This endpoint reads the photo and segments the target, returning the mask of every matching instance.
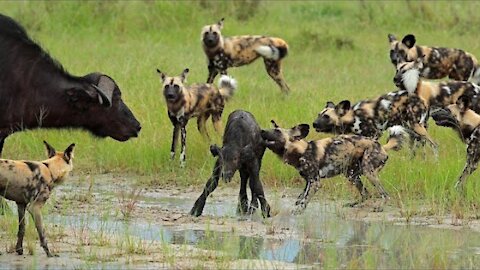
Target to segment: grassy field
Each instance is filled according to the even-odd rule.
[[[285,97],[265,72],[262,61],[229,71],[239,82],[239,90],[224,111],[224,123],[231,110],[242,109],[252,112],[262,127],[269,127],[270,118],[287,127],[300,123],[311,123],[328,100],[336,102],[346,99],[353,101],[373,97],[395,89],[392,80],[395,71],[388,58],[389,48],[386,34],[393,33],[399,38],[408,33],[415,33],[419,44],[458,47],[480,56],[480,44],[476,26],[480,24],[480,2],[416,2],[410,1],[380,2],[262,2],[256,3],[246,0],[231,2],[208,2],[204,1],[180,2],[123,1],[83,2],[60,1],[56,2],[2,2],[2,12],[21,22],[35,39],[72,74],[83,75],[93,71],[101,71],[113,77],[121,88],[124,100],[142,124],[143,128],[139,138],[122,143],[109,139],[97,139],[82,131],[58,130],[36,130],[15,134],[7,139],[3,157],[17,159],[43,159],[44,153],[42,142],[44,138],[57,148],[65,147],[72,142],[77,143],[75,160],[76,174],[112,172],[134,173],[151,176],[147,184],[162,184],[201,185],[209,177],[214,161],[209,152],[209,143],[200,137],[194,120],[188,125],[187,154],[187,167],[181,170],[178,160],[171,162],[169,156],[172,128],[167,116],[156,67],[171,75],[179,74],[186,67],[190,68],[188,82],[204,82],[207,76],[206,59],[200,46],[200,31],[203,25],[216,23],[221,17],[226,17],[223,35],[259,34],[283,37],[290,45],[289,55],[284,62],[284,73],[293,93]],[[427,148],[425,158],[421,155],[411,159],[407,150],[393,153],[381,176],[384,185],[398,204],[406,208],[406,215],[413,214],[418,210],[410,205],[420,198],[438,212],[445,211],[469,210],[474,213],[480,202],[476,172],[468,181],[466,205],[452,188],[463,167],[465,158],[465,147],[451,130],[436,127],[432,121],[430,131],[432,136],[440,145],[439,160],[433,158],[431,149]],[[266,152],[261,175],[268,187],[303,186],[303,182],[294,169],[282,164],[271,152]],[[332,196],[351,196],[352,189],[342,177],[326,181],[326,188]],[[309,139],[326,137],[312,130]],[[213,135],[213,142],[221,143],[221,135]],[[208,127],[210,134],[215,134],[209,122]]]

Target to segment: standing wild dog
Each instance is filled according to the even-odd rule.
[[[467,177],[475,171],[478,166],[478,163],[480,159],[480,115],[471,109],[471,103],[472,101],[470,97],[463,95],[456,102],[456,104],[452,104],[443,109],[440,109],[432,113],[432,117],[435,121],[437,125],[451,128],[458,132],[459,136],[463,142],[467,144],[467,155],[466,164],[461,175],[455,185],[456,188],[463,189],[464,183]]]
[[[346,100],[342,101],[336,105],[332,102],[327,102],[326,106],[318,115],[317,119],[312,123],[317,132],[324,132],[336,134],[354,134],[376,139],[378,139],[387,128],[397,125],[401,125],[407,129],[413,138],[422,138],[427,140],[436,151],[436,144],[429,135],[426,129],[426,121],[428,114],[428,110],[425,104],[416,95],[409,95],[407,91],[402,90],[391,92],[376,98],[357,102],[352,107],[350,101]]]
[[[223,37],[221,33],[223,27],[224,17],[218,23],[210,25],[204,26],[201,33],[201,37],[203,49],[208,59],[208,68],[209,74],[207,79],[207,83],[212,83],[217,74],[227,74],[227,69],[231,67],[236,67],[250,64],[258,58],[263,57],[266,69],[269,75],[279,86],[284,93],[289,93],[289,87],[285,81],[282,73],[281,62],[283,58],[287,55],[288,49],[288,44],[280,38],[272,37],[247,35],[241,36]]]
[[[465,95],[471,98],[478,96],[480,92],[480,87],[474,83],[465,81],[456,81],[434,82],[428,81],[421,79],[420,74],[424,64],[423,58],[419,57],[414,61],[399,63],[397,66],[396,73],[393,80],[396,86],[401,89],[406,90],[411,94],[416,94],[425,104],[429,110],[434,109],[443,108],[455,103],[460,96]],[[478,112],[480,112],[480,104],[472,104],[474,105],[473,109]]]
[[[258,207],[260,202],[263,217],[270,217],[270,207],[267,201],[264,193],[262,184],[259,177],[262,159],[266,148],[260,135],[261,130],[253,115],[247,111],[238,110],[233,112],[229,115],[223,139],[223,145],[220,149],[217,145],[212,145],[210,149],[213,156],[217,158],[212,174],[205,186],[204,190],[191,209],[190,214],[196,216],[201,216],[207,197],[216,189],[220,177],[229,183],[237,170],[239,171],[241,180],[238,207],[238,212],[242,214],[252,214]],[[251,202],[249,206],[246,187],[248,183],[251,191]]]
[[[465,81],[470,80],[475,83],[480,83],[480,72],[477,59],[471,54],[460,49],[452,48],[432,47],[415,45],[416,40],[414,35],[410,34],[405,36],[402,41],[398,41],[394,35],[390,34],[388,36],[390,44],[390,59],[394,66],[406,62],[414,61],[420,57],[425,56],[422,60],[423,65],[420,71],[420,76],[429,79],[440,79],[448,76],[452,80]]]
[[[212,116],[213,125],[216,131],[220,133],[221,127],[221,118],[226,101],[233,95],[237,87],[237,83],[235,79],[225,75],[221,77],[218,83],[218,88],[212,84],[195,84],[188,86],[184,85],[189,69],[185,69],[180,76],[174,77],[169,77],[157,69],[163,83],[163,94],[167,103],[168,113],[169,118],[174,127],[171,149],[171,158],[174,159],[179,132],[181,130],[181,153],[180,158],[182,167],[185,163],[186,135],[186,126],[190,118],[197,117],[197,126],[199,131],[203,136],[208,137],[208,135],[205,124],[209,117]]]
[[[41,161],[23,161],[0,159],[0,196],[16,202],[18,209],[19,228],[16,249],[17,254],[23,255],[23,240],[25,232],[25,210],[27,209],[32,216],[39,236],[40,242],[48,257],[53,256],[48,247],[43,227],[41,209],[49,197],[53,188],[64,181],[73,168],[73,164],[72,160],[74,155],[73,151],[75,144],[71,144],[64,152],[56,152],[54,148],[44,141],[47,151],[48,159]]]
[[[350,182],[354,184],[361,195],[361,200],[347,205],[352,207],[365,201],[369,195],[359,176],[365,175],[384,199],[388,199],[388,194],[381,184],[378,175],[388,159],[387,151],[391,149],[400,149],[406,131],[400,126],[396,126],[389,129],[390,136],[386,145],[382,146],[377,140],[357,135],[344,135],[308,142],[304,138],[309,134],[309,124],[298,125],[290,129],[282,129],[272,120],[274,128],[269,130],[262,130],[262,136],[268,148],[276,154],[286,163],[296,168],[305,180],[306,185],[296,202],[297,208],[295,212],[299,213],[305,209],[311,197],[321,186],[320,179],[333,177],[340,174],[344,174]]]

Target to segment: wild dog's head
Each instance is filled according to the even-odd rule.
[[[169,77],[158,69],[157,70],[161,78],[163,85],[163,94],[168,104],[169,103],[175,103],[180,100],[183,96],[184,82],[186,81],[186,77],[190,69],[186,68],[182,73],[180,76],[173,77]]]
[[[423,56],[416,58],[416,60],[408,62],[399,63],[396,69],[396,73],[393,80],[396,86],[403,90],[407,90],[410,93],[414,93],[417,87],[418,83],[420,79],[420,71],[423,67]]]
[[[47,152],[48,159],[43,161],[44,164],[48,164],[48,167],[51,173],[53,178],[54,184],[58,184],[62,183],[73,169],[73,163],[74,151],[75,143],[70,145],[62,152],[58,152],[50,145],[45,141],[44,142]]]
[[[224,18],[222,18],[218,23],[204,26],[201,33],[201,38],[203,45],[207,48],[215,48],[218,46],[223,47],[223,42],[221,32],[224,22]]]
[[[224,146],[221,148],[216,145],[211,145],[210,150],[211,154],[219,159],[219,164],[221,167],[221,178],[229,183],[233,176],[243,163],[253,159],[254,157],[254,152],[253,148],[251,144],[247,145],[242,148],[235,146]]]
[[[472,99],[464,94],[456,100],[456,104],[452,104],[445,108],[439,109],[433,112],[432,113],[432,117],[437,125],[445,127],[449,127],[454,129],[460,132],[464,135],[468,135],[474,129],[480,125],[480,115],[479,115],[471,109]]]
[[[388,34],[388,38],[390,43],[390,59],[393,65],[397,66],[399,64],[405,62],[414,60],[409,58],[409,50],[413,48],[415,45],[416,40],[414,35],[410,34],[406,35],[402,40],[401,42],[397,40],[397,38],[392,34]]]
[[[322,132],[333,133],[339,128],[345,124],[343,118],[349,111],[353,111],[352,110],[350,102],[351,101],[345,100],[336,105],[332,102],[328,101],[325,107],[318,115],[317,119],[313,122],[313,126],[317,132]]]
[[[298,141],[304,139],[308,135],[309,131],[309,124],[301,124],[293,127],[289,129],[285,129],[281,128],[276,124],[274,120],[271,120],[274,128],[273,129],[263,130],[261,132],[261,136],[265,143],[268,148],[276,154],[280,156],[283,156],[287,150],[288,146],[293,142]]]

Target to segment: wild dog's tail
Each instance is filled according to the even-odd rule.
[[[219,80],[218,83],[218,87],[221,95],[227,100],[231,97],[232,97],[234,93],[237,88],[237,82],[233,77],[226,75],[222,75]]]
[[[388,128],[389,137],[386,144],[382,147],[387,151],[388,151],[392,149],[396,151],[400,150],[404,141],[409,135],[409,133],[407,129],[402,126],[398,125]]]
[[[288,51],[288,46],[281,46],[265,45],[261,45],[256,48],[255,51],[262,56],[268,59],[277,60],[284,58],[287,55]]]

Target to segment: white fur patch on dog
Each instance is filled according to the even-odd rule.
[[[402,76],[402,81],[405,87],[405,89],[410,93],[408,94],[413,94],[415,91],[417,87],[419,80],[420,76],[419,78],[420,73],[418,69],[414,68],[413,69],[407,70]]]
[[[393,126],[389,128],[388,127],[388,131],[390,135],[394,135],[407,134],[407,133],[406,129],[402,126],[398,125],[394,125],[396,126]]]
[[[280,54],[279,49],[273,46],[269,46],[261,45],[263,46],[258,46],[255,50],[257,53],[268,59],[277,60],[280,58]]]
[[[380,101],[381,106],[385,108],[385,109],[389,109],[391,104],[391,101],[383,99],[383,100]]]

